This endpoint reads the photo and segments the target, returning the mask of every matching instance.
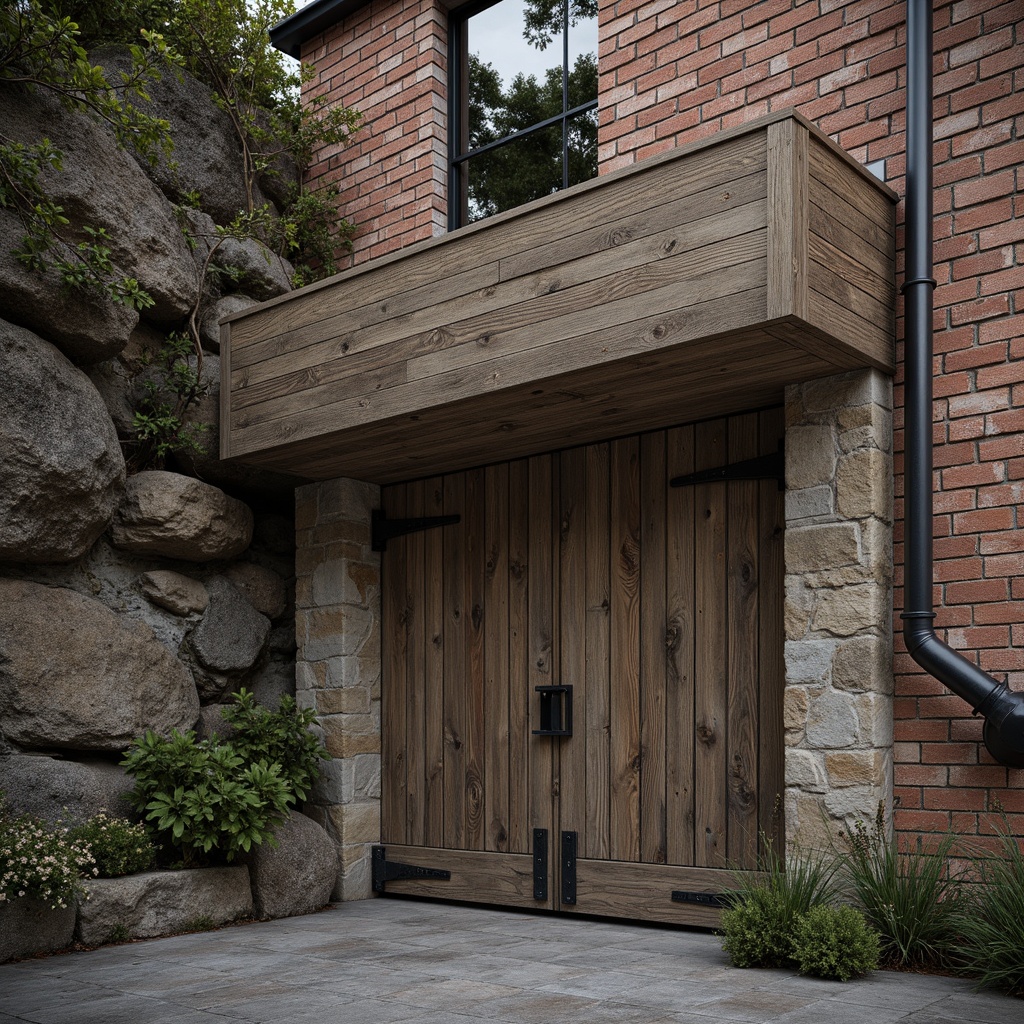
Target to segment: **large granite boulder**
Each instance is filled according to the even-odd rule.
[[[74,934],[76,915],[75,907],[52,909],[46,902],[32,898],[24,897],[0,903],[0,964],[13,958],[30,956],[34,954],[54,952],[70,945]]]
[[[290,291],[293,269],[290,263],[253,238],[232,236],[220,231],[212,218],[202,210],[188,209],[183,211],[188,232],[194,243],[193,256],[196,266],[201,268],[207,261],[227,274],[234,283],[233,290],[240,291],[258,300],[265,300]]]
[[[187,931],[201,925],[219,925],[250,916],[253,908],[248,869],[243,864],[228,867],[146,872],[119,878],[95,879],[88,882],[89,898],[79,902],[75,939],[87,945],[99,945],[111,940],[112,935],[126,931],[130,938],[145,938]]]
[[[177,323],[187,315],[197,297],[199,284],[192,258],[170,204],[129,153],[117,147],[110,132],[90,118],[68,109],[41,89],[33,92],[6,86],[4,98],[4,133],[13,141],[32,145],[44,135],[64,154],[61,170],[46,168],[40,177],[42,186],[70,220],[68,233],[72,238],[86,225],[107,230],[111,260],[121,273],[136,278],[153,299],[155,305],[144,311],[145,318],[158,323]]]
[[[170,570],[154,570],[140,574],[139,581],[140,590],[152,603],[169,611],[178,616],[186,616],[204,612],[209,604],[209,594],[205,586],[198,580]]]
[[[225,568],[224,575],[257,611],[271,620],[279,618],[287,609],[287,591],[284,579],[277,573],[270,569],[252,562],[237,562]]]
[[[147,471],[135,475],[127,481],[124,498],[114,517],[111,540],[116,548],[139,554],[154,555],[194,562],[232,559],[242,553],[250,544],[253,531],[253,515],[248,506],[213,486],[201,481],[166,471]]]
[[[209,606],[190,636],[189,644],[198,663],[196,677],[200,693],[206,703],[222,694],[230,680],[238,677],[252,667],[261,654],[271,629],[270,619],[258,612],[232,584],[222,577],[213,577],[207,584],[210,600]]]
[[[263,918],[277,918],[309,913],[322,907],[329,902],[337,875],[337,852],[331,839],[322,827],[304,815],[294,811],[273,831],[277,846],[266,843],[254,848],[243,858],[249,866],[256,916]]]
[[[0,321],[0,377],[3,389],[0,414],[0,560],[39,563],[72,561],[86,552],[109,525],[125,483],[125,464],[114,428],[95,386],[52,345],[25,329]]]
[[[149,626],[119,616],[94,599],[66,589],[13,580],[0,580],[0,728],[9,741],[31,749],[123,751],[133,738],[150,728],[162,734],[192,728],[200,715],[198,695],[190,671],[157,640]]]
[[[224,296],[209,304],[205,310],[200,325],[200,334],[203,348],[212,352],[219,353],[220,347],[221,328],[220,323],[221,319],[227,316],[247,309],[257,304],[255,300],[245,295],[237,293],[233,293]]]
[[[6,318],[46,337],[76,364],[86,365],[111,358],[124,348],[139,318],[137,310],[115,302],[96,289],[63,288],[58,272],[52,269],[42,272],[29,271],[14,255],[13,250],[24,232],[20,222],[9,210],[0,209],[0,306]]]
[[[181,203],[188,193],[198,193],[199,206],[221,224],[226,224],[248,208],[240,141],[228,114],[217,106],[208,87],[183,70],[180,74],[168,73],[147,86],[148,100],[137,104],[143,111],[168,120],[174,147],[169,160],[161,156],[154,165],[139,157],[140,167],[172,202]],[[130,69],[130,56],[124,47],[105,47],[90,54],[90,58],[116,77]],[[253,198],[258,207],[264,199],[258,187]]]
[[[225,237],[214,253],[211,262],[234,275],[237,288],[259,300],[267,300],[292,290],[291,279],[294,269],[288,261],[277,255],[257,240],[250,238]]]
[[[0,760],[0,778],[8,802],[18,813],[27,813],[52,823],[78,824],[103,811],[121,817],[129,817],[134,813],[128,796],[134,786],[133,781],[120,766],[109,762],[95,760],[85,761],[66,760],[46,756],[14,754]]]

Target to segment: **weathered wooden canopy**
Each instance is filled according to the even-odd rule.
[[[347,476],[380,482],[409,479],[775,403],[787,384],[859,367],[894,369],[894,194],[801,117],[787,112],[732,130],[370,263],[228,318],[222,329],[222,457],[312,478]]]

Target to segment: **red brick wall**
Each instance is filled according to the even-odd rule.
[[[1024,315],[1024,6],[1015,0],[958,0],[935,5],[935,302],[936,626],[952,646],[1016,688],[1024,687]],[[885,158],[888,183],[902,194],[905,183],[905,4],[882,0],[794,2],[619,0],[601,10],[599,159],[604,172],[787,106],[794,106],[862,162]],[[1024,833],[1024,772],[996,766],[981,744],[981,720],[970,717],[967,705],[917,668],[896,639],[896,827],[907,832],[991,830],[986,808],[998,799],[1019,835]],[[896,630],[902,599],[902,377],[896,376]]]
[[[374,258],[446,231],[446,179],[447,11],[435,0],[377,0],[343,22],[303,45],[302,60],[315,66],[317,75],[304,89],[304,96],[328,94],[335,103],[357,109],[364,115],[365,126],[348,147],[322,147],[316,154],[307,179],[312,186],[333,181],[340,188],[339,213],[357,226],[352,262]]]

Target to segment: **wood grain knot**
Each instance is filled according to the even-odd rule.
[[[716,741],[716,736],[715,729],[705,723],[701,723],[696,730],[696,734],[699,741],[707,745],[713,745]]]

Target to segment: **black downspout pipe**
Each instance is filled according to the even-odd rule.
[[[932,211],[932,0],[908,0],[907,63],[907,90],[906,279],[902,289],[905,299],[905,560],[904,638],[912,659],[985,717],[983,736],[986,747],[998,762],[1013,767],[1024,767],[1024,693],[1012,691],[945,644],[934,632],[932,596],[933,578],[932,323],[933,298]]]

